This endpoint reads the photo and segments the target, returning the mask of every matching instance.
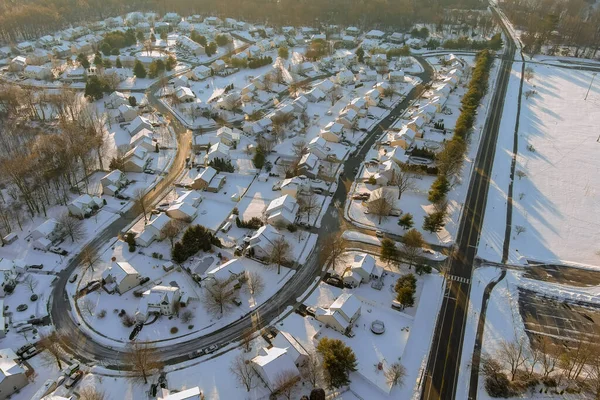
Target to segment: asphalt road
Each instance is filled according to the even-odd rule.
[[[415,90],[401,102],[371,131],[360,149],[344,163],[344,170],[348,171],[339,184],[330,206],[322,220],[321,228],[314,231],[320,235],[315,250],[306,262],[274,296],[250,313],[229,325],[211,333],[172,345],[157,348],[166,365],[176,364],[188,359],[188,353],[214,344],[221,346],[240,339],[244,333],[251,329],[256,331],[267,326],[289,306],[298,306],[297,298],[304,293],[317,277],[322,275],[321,267],[317,256],[324,237],[329,233],[340,231],[340,222],[344,217],[338,213],[347,196],[347,184],[354,179],[353,169],[363,161],[365,155],[374,142],[398,117],[416,96]],[[85,362],[117,370],[127,369],[122,360],[123,353],[122,349],[109,346],[81,331],[71,316],[70,304],[66,296],[65,286],[68,278],[80,264],[81,258],[79,254],[74,257],[60,274],[54,290],[50,311],[51,318],[57,330],[70,333],[68,339],[61,344],[69,354]],[[148,200],[153,203],[159,200],[165,189],[174,182],[185,166],[185,157],[189,152],[190,132],[173,117],[171,123],[177,134],[180,148],[173,166],[158,188],[149,194]],[[136,217],[134,213],[125,216],[109,226],[88,245],[97,250],[114,237]],[[427,63],[419,59],[426,71],[419,75],[425,84],[431,79],[433,71]],[[167,110],[154,96],[148,95],[150,104],[166,115],[170,115]],[[149,95],[158,88],[157,84],[148,90]]]
[[[427,400],[454,399],[459,371],[464,332],[468,309],[471,277],[487,201],[489,178],[492,168],[505,97],[515,52],[515,44],[509,39],[507,43],[507,50],[501,60],[500,71],[475,163],[475,168],[472,175],[454,250],[448,264],[448,274],[454,276],[466,279],[466,281],[447,280],[447,288],[437,322],[430,354],[424,378],[422,398]]]

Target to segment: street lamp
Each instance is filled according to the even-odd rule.
[[[587,100],[588,95],[591,88],[596,75],[598,74],[595,71],[592,75],[592,79],[589,86],[585,96],[584,100]]]

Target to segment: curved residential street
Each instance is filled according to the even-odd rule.
[[[375,141],[396,119],[416,97],[416,89],[407,96],[375,127],[371,130],[359,151],[344,162],[344,170],[331,204],[325,212],[320,229],[311,230],[320,235],[316,247],[305,265],[301,266],[285,285],[272,297],[253,311],[229,325],[201,337],[173,339],[157,345],[161,357],[167,365],[176,364],[188,359],[188,354],[194,350],[215,344],[221,346],[239,340],[248,329],[258,330],[267,326],[290,306],[294,307],[298,304],[297,299],[312,285],[316,278],[323,274],[318,258],[319,249],[325,236],[330,233],[339,231],[343,207],[347,194],[348,181],[353,182],[354,176],[353,169],[360,165],[369,149]],[[122,362],[123,346],[114,348],[106,343],[107,339],[101,340],[82,331],[71,315],[71,306],[65,288],[69,277],[82,262],[79,254],[72,259],[58,277],[50,307],[50,315],[57,330],[69,333],[69,338],[62,343],[65,350],[76,358],[88,363],[99,364],[111,369],[123,369],[127,367]],[[164,178],[147,196],[148,203],[154,204],[164,196],[166,191],[185,168],[185,160],[190,151],[191,133],[175,118],[171,116],[171,124],[177,136],[179,145],[177,155],[169,172]],[[110,225],[87,245],[98,250],[114,237],[138,216],[132,211]],[[153,94],[158,88],[158,82],[146,90],[150,104],[165,115],[171,115],[169,111]],[[425,84],[433,78],[433,69],[422,58],[416,57],[423,67],[425,72],[415,75],[420,77]]]

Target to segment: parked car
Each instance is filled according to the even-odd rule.
[[[189,353],[188,357],[191,359],[193,359],[201,356],[207,353],[205,349],[201,349],[199,350],[194,351],[191,353]]]
[[[375,234],[377,236],[375,237],[382,238],[384,237],[382,236],[384,236],[382,231],[378,230],[377,230]]]
[[[219,346],[215,344],[216,345],[212,345],[204,349],[205,353],[205,354],[209,354],[215,351],[219,348]]]
[[[34,347],[34,345],[30,343],[22,346],[20,348],[16,350],[16,354],[19,356],[20,356],[30,349]],[[24,324],[25,322],[24,320],[23,323],[14,323],[13,326],[15,328]]]
[[[77,280],[78,274],[76,274],[72,275],[69,279],[69,282],[72,283],[73,283]]]
[[[83,375],[83,371],[79,370],[77,370],[69,376],[69,378],[66,382],[65,387],[67,388],[73,388],[82,377]]]
[[[28,305],[26,304],[19,304],[21,305],[17,306],[16,310],[20,312],[26,311],[28,309]]]

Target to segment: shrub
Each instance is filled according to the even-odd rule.
[[[493,397],[500,397],[507,398],[511,396],[510,383],[505,373],[496,372],[492,374],[485,377],[485,388],[488,394]]]
[[[135,321],[136,322],[134,317],[126,313],[121,316],[122,324],[126,327],[131,327],[135,325]]]
[[[102,319],[106,316],[106,312],[107,313],[105,309],[101,310],[97,313],[97,318]]]
[[[178,328],[177,327],[173,327],[170,329],[170,333],[172,334],[176,334],[178,332]]]

